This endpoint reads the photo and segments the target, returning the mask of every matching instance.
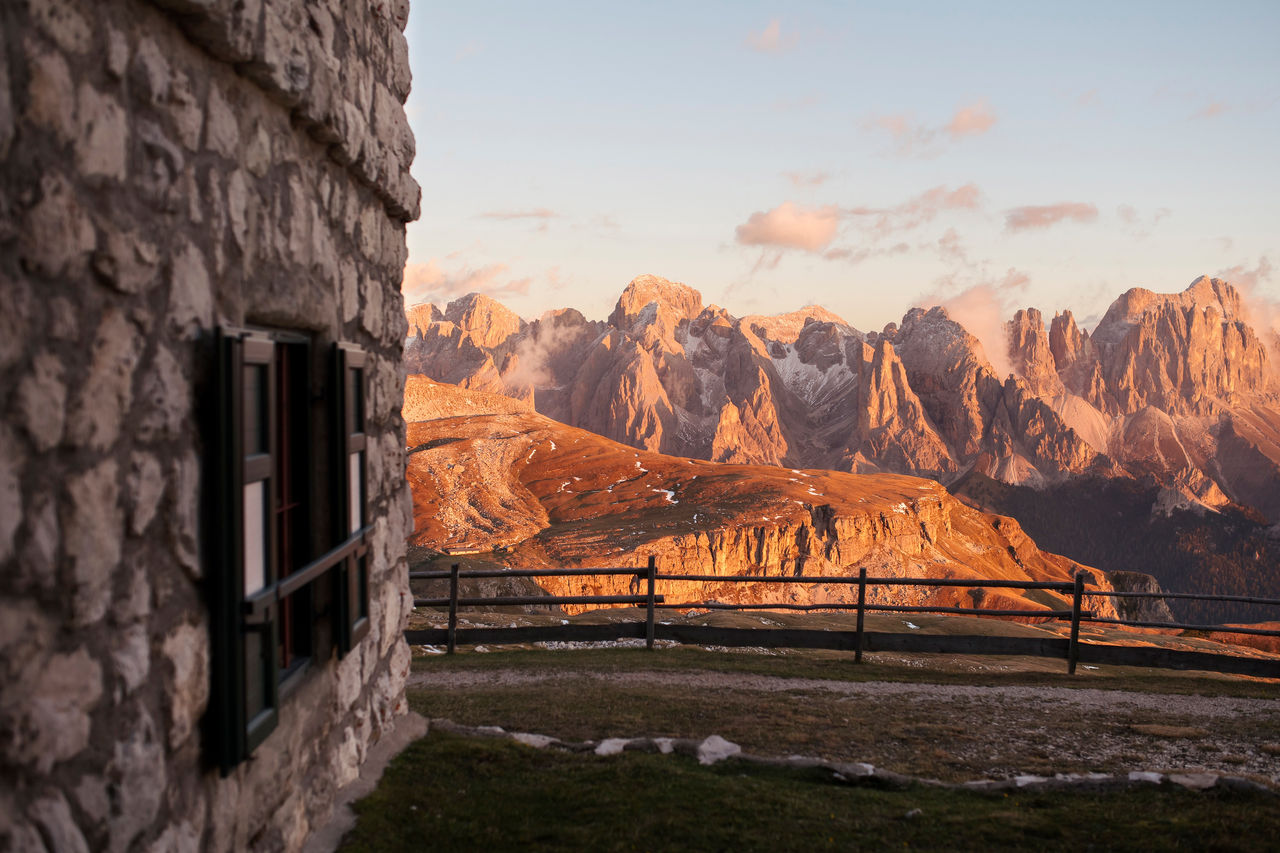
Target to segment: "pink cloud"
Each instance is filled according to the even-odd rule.
[[[460,269],[449,271],[443,269],[434,257],[424,263],[406,264],[401,289],[407,304],[441,300],[446,301],[471,292],[479,292],[487,295],[510,294],[527,294],[532,280],[528,278],[513,279],[506,275],[510,267],[501,263],[487,265],[476,269],[464,266]]]
[[[919,123],[912,117],[906,114],[889,114],[871,117],[862,123],[865,128],[886,131],[893,139],[897,154],[904,156],[936,156],[941,151],[941,143],[949,138],[953,143],[967,136],[976,136],[988,132],[997,122],[996,113],[984,98],[970,104],[959,107],[946,124],[928,125]]]
[[[781,32],[780,21],[775,18],[759,33],[750,33],[746,39],[746,45],[759,52],[770,53],[780,53],[794,48],[798,41],[798,37],[793,34],[784,37]]]
[[[835,236],[839,223],[839,209],[830,205],[818,208],[806,208],[789,201],[769,211],[752,213],[747,222],[736,227],[736,239],[738,243],[746,245],[781,248],[792,248],[815,252],[825,248]]]
[[[1227,103],[1217,100],[1213,100],[1192,115],[1192,118],[1213,118],[1228,112],[1231,108]]]
[[[794,186],[798,188],[819,186],[829,180],[830,176],[827,172],[813,172],[809,173],[795,172],[784,172],[784,176],[788,178]]]
[[[845,213],[856,218],[873,217],[872,229],[881,236],[898,231],[909,230],[931,221],[943,212],[959,210],[979,210],[982,205],[982,193],[975,184],[969,183],[953,190],[941,185],[930,189],[898,205],[888,208],[857,207],[848,209]]]
[[[1137,224],[1138,220],[1138,215],[1137,211],[1133,206],[1126,204],[1122,204],[1117,207],[1117,216],[1125,223],[1131,225]]]
[[[537,208],[526,210],[507,210],[491,211],[480,214],[478,218],[501,220],[540,219],[544,220],[559,217],[559,214],[546,208]]]
[[[1091,203],[1073,202],[1062,202],[1050,205],[1026,206],[1014,208],[1006,212],[1005,230],[1011,232],[1033,229],[1046,228],[1067,220],[1083,223],[1095,222],[1098,217],[1097,207]]]
[[[984,99],[963,107],[956,112],[947,126],[947,131],[954,139],[967,135],[979,135],[988,131],[996,123],[997,118],[987,101]]]

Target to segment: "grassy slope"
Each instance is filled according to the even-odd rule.
[[[608,757],[538,751],[509,742],[434,734],[415,743],[392,764],[377,791],[356,805],[360,821],[341,849],[349,851],[489,850],[757,850],[886,849],[983,850],[1006,848],[1053,850],[1112,849],[1269,850],[1280,829],[1280,813],[1271,797],[1251,794],[1142,789],[1107,794],[1061,793],[990,795],[915,787],[895,792],[837,785],[828,772],[750,768],[730,762],[705,769],[686,758],[629,753]]]

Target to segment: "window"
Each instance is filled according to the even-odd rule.
[[[209,714],[209,742],[224,773],[249,755],[277,726],[282,699],[315,659],[335,652],[341,657],[369,632],[365,406],[365,355],[357,346],[332,345],[320,360],[309,336],[279,331],[227,329],[218,333],[214,390],[209,401],[212,451],[208,457],[209,500],[206,525],[211,557],[209,573],[213,680]]]

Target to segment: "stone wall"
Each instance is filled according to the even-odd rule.
[[[400,632],[410,601],[403,548],[412,506],[404,477],[401,353],[406,326],[398,287],[405,258],[404,223],[416,217],[419,192],[408,171],[415,150],[402,105],[409,88],[405,0],[12,0],[0,4],[0,850],[293,850],[330,811],[335,789],[354,777],[366,752],[402,714],[409,654]],[[352,340],[369,351],[369,503],[372,522],[371,631],[350,655],[319,661],[281,708],[280,727],[224,779],[202,754],[200,722],[209,696],[209,647],[200,508],[204,439],[196,422],[196,395],[209,378],[212,330],[221,325],[259,324],[309,330],[321,340]]]

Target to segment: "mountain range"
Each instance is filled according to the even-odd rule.
[[[687,285],[642,275],[627,284],[607,321],[589,320],[575,309],[552,310],[530,323],[489,297],[474,293],[447,304],[410,307],[406,360],[409,371],[472,390],[500,394],[549,418],[645,451],[707,461],[849,472],[908,474],[933,479],[973,506],[1019,518],[1041,545],[1101,568],[1143,570],[1193,591],[1204,588],[1209,557],[1216,589],[1237,587],[1232,575],[1280,579],[1280,547],[1274,547],[1280,515],[1280,386],[1273,353],[1245,319],[1240,293],[1226,281],[1201,276],[1182,292],[1163,294],[1135,288],[1118,297],[1092,332],[1081,330],[1068,310],[1046,321],[1037,309],[1020,310],[1007,324],[1007,356],[1015,371],[1001,378],[977,339],[939,307],[914,309],[879,331],[862,332],[818,305],[781,315],[733,317]],[[1169,566],[1093,535],[1066,537],[1079,518],[1055,518],[1053,507],[1077,505],[1134,519],[1133,530],[1108,530],[1106,536],[1143,541],[1158,530],[1199,531]],[[1247,546],[1224,564],[1207,540]],[[1105,493],[1123,506],[1090,506],[1088,495]]]

